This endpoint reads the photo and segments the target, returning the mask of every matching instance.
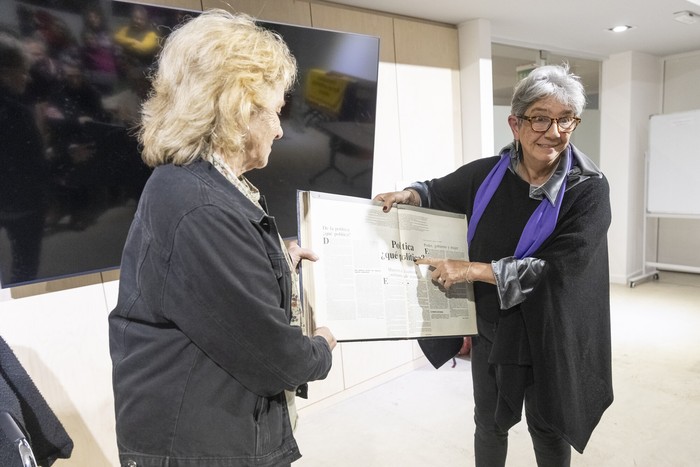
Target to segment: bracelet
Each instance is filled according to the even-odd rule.
[[[466,277],[466,281],[467,283],[471,284],[474,282],[469,277],[470,270],[473,264],[474,263],[470,262],[465,276]]]

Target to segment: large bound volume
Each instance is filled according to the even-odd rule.
[[[416,265],[413,259],[426,257],[468,260],[467,239],[467,221],[464,215],[405,205],[397,205],[388,213],[383,212],[381,204],[366,199],[309,191],[299,191],[297,202],[299,221],[299,242],[301,246],[312,249],[320,258],[317,262],[303,261],[301,271],[302,296],[308,329],[320,326],[328,326],[338,341],[383,340],[476,335],[476,315],[471,284],[461,283],[445,289],[431,279],[427,265]]]

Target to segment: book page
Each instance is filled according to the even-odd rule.
[[[453,285],[446,290],[431,280],[428,265],[404,264],[405,272],[407,300],[410,334],[423,336],[466,335],[476,334],[476,315],[472,285],[465,282]],[[451,213],[403,205],[398,205],[398,210],[401,241],[411,248],[414,256],[418,258],[428,257],[442,259],[468,260],[467,241],[467,224],[465,216]]]
[[[301,270],[304,304],[308,313],[313,314],[315,325],[329,327],[339,341],[390,339],[472,334],[476,332],[471,287],[454,286],[450,291],[441,290],[420,267],[414,264],[414,257],[423,256],[466,258],[466,220],[463,216],[424,209],[394,209],[385,214],[380,204],[365,199],[314,192],[299,192],[299,244],[313,250],[321,258],[316,262],[304,262]]]

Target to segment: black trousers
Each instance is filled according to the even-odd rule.
[[[491,342],[485,338],[480,336],[472,338],[471,360],[475,405],[475,421],[476,427],[474,440],[476,463],[476,467],[501,467],[505,466],[508,444],[508,431],[500,428],[495,421],[495,416],[498,393],[494,370],[488,362],[488,358],[491,351]],[[531,402],[529,395],[530,388],[526,389],[525,398],[525,411],[527,424],[532,440],[538,467],[569,467],[571,458],[571,446],[550,428],[537,414]]]

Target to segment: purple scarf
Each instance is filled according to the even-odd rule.
[[[566,186],[567,178],[565,176],[554,204],[550,203],[548,198],[544,197],[531,216],[524,228],[515,251],[514,256],[519,259],[532,255],[552,233],[556,225]],[[500,160],[489,173],[477,190],[473,210],[468,229],[468,245],[472,240],[480,219],[496,190],[500,184],[510,163],[511,151],[502,155]],[[565,152],[567,172],[571,169],[572,159],[570,145],[566,146]]]

